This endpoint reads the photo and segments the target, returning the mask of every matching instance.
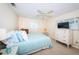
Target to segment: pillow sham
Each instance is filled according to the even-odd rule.
[[[25,42],[26,41],[28,40],[28,36],[25,31],[20,31],[22,36]]]
[[[19,42],[19,41],[15,33],[15,31],[12,31],[8,33],[1,38],[5,40],[2,41],[6,44],[10,44],[10,42]]]
[[[0,35],[0,39],[5,40],[11,37],[11,36],[14,32],[15,31],[10,31],[12,32],[9,32],[1,36]]]
[[[4,38],[2,39],[6,39],[2,41],[4,42],[4,43],[8,45],[12,43],[13,42],[17,43],[20,42],[24,41],[23,37],[22,36],[20,31],[13,31],[9,33],[8,33],[2,37]]]
[[[20,43],[21,42],[25,40],[23,38],[20,31],[16,31],[16,35]]]

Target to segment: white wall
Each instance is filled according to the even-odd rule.
[[[43,32],[46,25],[45,22],[45,20],[35,19],[28,18],[19,16],[18,26],[20,30],[22,28],[29,29],[30,31],[37,32],[35,31],[42,32]]]
[[[67,13],[64,14],[60,16],[55,17],[49,20],[49,24],[48,29],[49,27],[49,33],[51,37],[55,39],[55,33],[57,28],[56,25],[57,27],[56,23],[57,21],[66,19],[70,18],[79,17],[79,10],[77,10]],[[61,34],[60,33],[60,35],[61,35]]]
[[[16,28],[17,19],[16,15],[13,11],[10,6],[7,5],[9,4],[0,3],[0,28],[4,28],[8,30],[12,30]]]

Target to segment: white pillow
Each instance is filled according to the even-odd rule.
[[[7,33],[1,37],[0,36],[0,40],[1,38],[2,40],[5,44],[8,44],[8,38],[12,37],[10,36],[15,32],[13,31]]]
[[[9,32],[1,36],[0,35],[0,39],[5,40],[11,37],[11,36],[14,32],[15,31],[10,31],[12,32]]]
[[[28,36],[25,31],[20,31],[22,36],[25,41],[29,40],[28,39]]]

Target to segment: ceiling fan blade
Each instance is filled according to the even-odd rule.
[[[38,13],[43,14],[44,14],[42,11],[38,10]]]
[[[53,13],[52,9],[51,11],[47,12],[48,14]]]
[[[53,10],[52,12],[52,10],[48,11],[41,11],[39,10],[36,12],[40,13],[36,16],[43,19],[47,19],[52,17]]]

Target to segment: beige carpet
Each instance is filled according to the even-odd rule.
[[[67,48],[66,45],[60,44],[62,43],[57,42],[54,40],[52,40],[53,48],[47,49],[42,50],[34,53],[31,55],[79,55],[79,49],[73,48],[74,47]]]

